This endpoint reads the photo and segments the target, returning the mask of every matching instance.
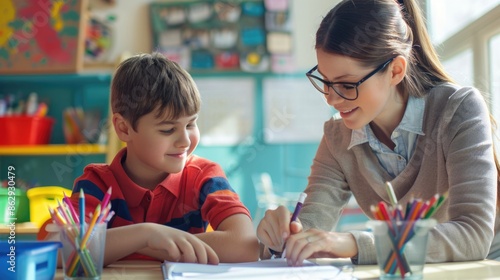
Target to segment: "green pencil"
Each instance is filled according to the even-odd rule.
[[[387,181],[386,184],[386,190],[387,192],[392,206],[395,207],[397,205],[398,201],[391,183]]]

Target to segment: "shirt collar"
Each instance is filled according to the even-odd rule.
[[[124,148],[117,153],[117,154],[110,165],[110,169],[115,177],[124,196],[125,200],[130,207],[135,207],[139,206],[143,199],[146,194],[149,190],[140,186],[133,182],[125,171],[123,167],[122,162],[126,157],[127,148]],[[183,172],[180,172],[175,174],[170,174],[161,182],[158,185],[153,191],[154,193],[159,188],[167,190],[174,195],[178,197],[180,190],[180,182]]]
[[[404,115],[399,125],[396,127],[395,131],[401,130],[405,130],[411,133],[422,135],[424,135],[422,128],[425,105],[425,99],[416,97],[410,96],[406,107]],[[350,143],[348,147],[348,150],[355,146],[369,141],[369,135],[371,130],[368,124],[363,127],[358,129],[352,130]]]
[[[405,130],[412,133],[420,135],[424,135],[422,128],[423,120],[425,105],[425,98],[418,98],[410,96],[408,100],[408,103],[402,120],[396,129],[397,130]]]

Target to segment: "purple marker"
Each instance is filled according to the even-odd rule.
[[[307,194],[302,192],[299,197],[299,199],[297,203],[294,211],[292,215],[290,223],[291,222],[296,221],[297,218],[300,212],[304,202],[307,196]]]
[[[290,223],[296,220],[300,212],[304,202],[307,196],[307,194],[302,192],[299,196],[299,198],[294,211],[291,218]],[[282,249],[281,257],[284,257],[286,254],[286,243],[284,243]],[[273,256],[277,254],[272,251],[271,252],[271,253]]]

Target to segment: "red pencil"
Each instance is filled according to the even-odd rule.
[[[74,221],[78,224],[79,223],[79,219],[78,215],[75,210],[70,200],[63,191],[63,197],[64,195],[63,201],[68,207],[70,211],[71,215],[72,216]]]

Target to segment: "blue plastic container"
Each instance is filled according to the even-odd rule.
[[[5,241],[0,242],[0,279],[11,280],[52,280],[55,276],[57,265],[57,256],[58,248],[63,245],[59,242],[25,241],[16,241],[15,244],[9,244]],[[11,248],[12,246],[16,248]]]

